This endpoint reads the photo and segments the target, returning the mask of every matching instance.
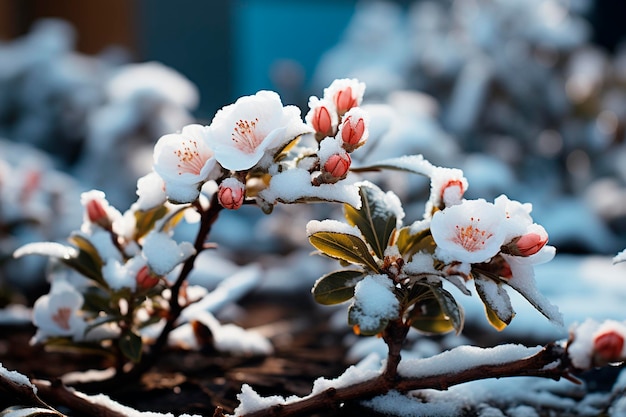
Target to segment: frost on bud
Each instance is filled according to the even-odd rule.
[[[369,136],[367,115],[362,109],[355,107],[346,113],[340,128],[340,135],[343,142],[343,146],[346,151],[350,152],[363,145]]]
[[[521,236],[515,238],[504,248],[506,253],[516,256],[520,256],[527,257],[535,254],[541,250],[546,244],[548,240],[548,235],[540,225],[535,231],[531,231]]]
[[[624,359],[622,353],[624,345],[624,338],[621,334],[614,330],[608,330],[595,336],[593,342],[593,346],[594,356],[602,361],[607,363],[618,362]]]
[[[153,273],[147,265],[139,270],[136,276],[136,280],[137,288],[146,290],[152,288],[158,284],[161,277]]]
[[[107,230],[112,230],[112,220],[110,217],[107,209],[109,205],[105,198],[104,192],[94,190],[81,194],[81,202],[84,207],[86,220],[90,223],[95,224]]]
[[[219,186],[218,195],[219,202],[225,209],[235,210],[241,207],[245,198],[245,185],[235,178],[226,178]]]
[[[461,179],[451,179],[442,187],[441,194],[440,198],[446,207],[458,204],[462,201],[462,198],[465,191],[465,185]]]
[[[338,116],[333,104],[326,100],[321,100],[313,95],[309,100],[308,106],[309,104],[310,109],[305,118],[307,122],[315,131],[315,136],[319,143],[324,137],[334,136],[338,121]]]
[[[324,165],[324,172],[335,178],[339,179],[345,177],[347,174],[351,164],[351,159],[348,153],[339,153],[330,156],[326,161]]]
[[[324,90],[324,98],[334,103],[337,112],[340,117],[342,116],[351,109],[360,105],[365,91],[365,84],[360,82],[356,79],[341,79],[333,81],[329,87]]]

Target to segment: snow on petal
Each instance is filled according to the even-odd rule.
[[[139,210],[148,210],[158,206],[164,204],[166,200],[165,183],[161,177],[154,171],[137,180],[137,189],[136,193],[138,196],[136,203],[136,208]]]
[[[528,301],[553,323],[560,326],[564,324],[562,315],[557,306],[553,305],[536,287],[534,268],[532,262],[538,258],[534,257],[541,256],[537,259],[544,262],[547,257],[554,256],[554,251],[550,251],[551,246],[542,248],[540,252],[529,257],[521,257],[502,254],[502,256],[510,266],[512,276],[506,283],[524,296]],[[545,250],[546,255],[541,254]]]
[[[195,250],[190,242],[183,242],[179,244],[166,233],[153,231],[146,236],[143,246],[143,254],[146,259],[148,264],[152,271],[158,275],[165,276],[178,265],[194,254]]]
[[[209,147],[207,138],[208,127],[196,124],[184,126],[181,133],[169,134],[163,136],[159,139],[154,148],[154,171],[163,179],[168,197],[176,202],[192,202],[199,194],[199,189],[202,183],[210,178],[216,165],[213,150]]]
[[[337,79],[332,82],[330,86],[324,89],[324,99],[333,103],[339,115],[342,116],[348,111],[353,108],[359,106],[362,102],[366,86],[364,82],[360,82],[356,79],[351,79],[346,78],[342,79]]]
[[[430,196],[426,206],[426,217],[428,218],[432,212],[433,208],[441,208],[461,203],[463,194],[468,189],[468,182],[462,170],[453,168],[446,168],[434,166],[430,175],[431,179],[430,190]]]
[[[33,339],[34,343],[45,341],[48,337],[59,336],[71,336],[75,340],[79,340],[83,339],[86,328],[86,323],[77,313],[83,304],[83,297],[70,283],[63,281],[53,283],[50,293],[42,296],[35,303],[33,309],[33,324],[39,328]]]
[[[280,98],[277,93],[270,91],[260,91],[254,95],[241,97],[233,104],[224,107],[217,112],[209,128],[210,142],[215,150],[215,156],[217,160],[224,168],[235,171],[241,171],[249,169],[262,162],[264,156],[280,149],[293,139],[302,134],[312,132],[312,129],[301,120],[300,111],[296,106],[283,106]]]
[[[465,200],[460,204],[448,207],[435,213],[431,221],[431,232],[437,247],[435,254],[441,260],[448,263],[455,261],[478,263],[487,261],[498,253],[505,237],[505,231],[502,225],[505,220],[504,213],[501,209],[482,199],[477,200]]]

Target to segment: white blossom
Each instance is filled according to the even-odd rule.
[[[200,186],[212,176],[216,163],[213,150],[209,147],[207,139],[208,131],[207,127],[196,124],[185,126],[180,133],[168,134],[161,137],[154,147],[154,171],[163,179],[167,196],[173,201],[182,203],[194,201],[198,197]]]
[[[505,240],[505,230],[502,226],[505,220],[504,212],[498,207],[482,199],[476,200],[465,200],[460,204],[448,207],[435,213],[431,221],[431,232],[437,247],[435,255],[444,262],[458,261],[472,263],[486,262],[498,253]]]
[[[224,107],[217,112],[209,128],[210,142],[215,151],[215,156],[220,165],[229,170],[238,171],[247,170],[257,165],[268,166],[272,159],[263,160],[265,155],[274,156],[273,152],[277,151],[293,139],[302,134],[312,132],[311,128],[304,124],[300,116],[300,109],[294,106],[283,106],[280,98],[277,93],[269,91],[260,91],[254,95],[241,97],[233,104]]]
[[[33,324],[38,327],[37,332],[33,339],[33,343],[43,342],[50,337],[61,336],[67,336],[71,337],[75,340],[83,340],[87,325],[83,318],[78,313],[83,304],[83,296],[72,285],[65,281],[59,281],[52,284],[50,293],[42,296],[35,302],[33,310]]]

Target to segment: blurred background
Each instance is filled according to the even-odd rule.
[[[159,137],[194,122],[209,123],[217,110],[240,97],[266,88],[280,92],[284,103],[299,105],[305,115],[309,95],[320,95],[334,78],[356,77],[368,84],[364,102],[372,117],[371,136],[356,164],[406,154],[422,154],[435,164],[463,169],[471,184],[466,197],[491,199],[504,192],[512,198],[533,203],[533,218],[545,227],[560,254],[612,256],[626,246],[626,2],[619,0],[449,0],[384,1],[348,0],[239,0],[223,1],[109,0],[105,2],[73,0],[0,0],[0,275],[0,282],[42,282],[43,262],[12,260],[11,252],[25,242],[63,239],[81,224],[79,193],[94,187],[105,191],[110,202],[123,212],[135,199],[136,180],[151,170],[152,147]],[[255,230],[256,250],[290,253],[299,247],[308,255],[303,225],[312,213],[300,208],[287,216],[258,219],[259,214],[246,211],[224,221],[224,230]],[[388,173],[377,179],[405,200],[408,221],[420,219],[428,192],[427,184],[422,180]],[[252,246],[217,227],[214,238],[235,251]],[[314,270],[305,286],[320,275]]]

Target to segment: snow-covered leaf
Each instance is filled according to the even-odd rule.
[[[349,270],[343,270],[330,273],[320,278],[315,284],[312,291],[315,301],[324,305],[331,305],[340,303],[348,300],[354,296],[354,288],[360,279],[364,277],[363,271]]]
[[[357,226],[378,257],[382,259],[390,237],[393,231],[396,227],[397,219],[395,207],[391,206],[384,192],[374,185],[366,182],[359,186],[359,193],[361,200],[361,206],[358,210],[347,204],[344,206],[345,216],[348,222],[353,226]]]
[[[74,258],[78,256],[78,250],[73,247],[54,242],[34,242],[22,246],[13,253],[14,258],[19,258],[28,255],[41,255],[58,258],[62,260]]]
[[[378,271],[378,265],[370,253],[366,243],[358,237],[350,234],[333,232],[315,232],[308,237],[311,244],[325,254],[331,257],[353,263],[365,265],[372,271]]]
[[[407,172],[430,177],[433,171],[434,167],[431,163],[424,159],[422,155],[409,155],[396,158],[392,158],[380,161],[369,165],[351,168],[352,171],[359,172],[387,170],[394,170]]]
[[[485,307],[487,317],[494,328],[501,330],[505,328],[511,321],[515,315],[510,299],[502,284],[494,281],[481,275],[477,275],[475,282],[477,291]]]

